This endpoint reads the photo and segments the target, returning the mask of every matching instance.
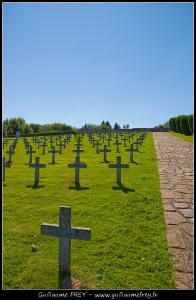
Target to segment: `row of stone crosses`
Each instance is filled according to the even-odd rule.
[[[60,282],[59,288],[70,288],[69,284],[70,280],[71,272],[71,239],[84,240],[91,240],[91,229],[87,228],[71,227],[71,207],[61,206],[59,212],[59,225],[53,224],[46,224],[48,223],[41,224],[41,234],[50,236],[54,236],[59,238],[59,278],[62,278]],[[79,183],[79,169],[83,167],[87,167],[87,165],[80,162],[80,153],[84,151],[80,149],[81,143],[81,139],[79,136],[77,139],[76,150],[72,150],[77,154],[75,161],[75,164],[70,164],[67,166],[75,168],[75,184]],[[29,166],[35,168],[35,180],[39,181],[39,168],[47,166],[43,164],[39,164],[39,157],[36,157],[35,164],[32,164],[32,146],[29,145],[28,141],[24,138],[24,142],[27,152],[30,155]],[[5,163],[5,158],[3,158],[3,180],[5,180],[5,167],[11,167],[11,157],[14,153],[17,142],[16,138],[7,152],[9,155],[9,161]],[[126,164],[121,164],[121,157],[117,155],[117,164],[109,164],[110,168],[117,168],[117,183],[121,183],[121,168],[127,168],[130,166]],[[126,150],[133,154],[133,151],[138,151],[138,145],[141,145],[144,140],[147,133],[146,132],[140,136],[139,140],[136,141],[137,149],[132,148]],[[104,149],[98,151],[104,153],[104,161],[108,162],[107,161],[106,153],[112,150],[108,150],[106,145],[104,145]],[[51,145],[52,151],[50,151],[52,154],[52,162],[55,163],[55,154],[56,152],[53,145]],[[94,143],[94,138],[89,134],[89,140],[93,145],[98,147],[98,143]],[[34,139],[34,143],[39,145],[38,139]],[[117,147],[120,146],[117,138],[116,143]],[[70,140],[69,136],[66,140],[67,144]],[[130,160],[133,161],[133,156],[130,156]],[[7,141],[5,141],[6,147],[7,145]],[[117,152],[119,151],[118,147]]]
[[[87,164],[80,161],[80,153],[84,152],[81,147],[82,138],[80,134],[79,136],[74,136],[77,142],[75,145],[76,149],[72,150],[76,155],[74,164],[68,164],[69,168],[75,168],[75,183],[76,185],[80,184],[79,175],[80,177],[80,168],[87,168]],[[66,145],[71,141],[71,135],[67,135],[67,137],[63,139],[60,135],[55,137],[51,136],[49,141],[51,150],[47,151],[52,154],[52,164],[55,164],[55,154],[57,153],[62,154],[62,147],[66,148]],[[37,184],[39,183],[40,173],[40,168],[46,168],[46,164],[40,164],[40,158],[38,157],[35,158],[35,164],[32,163],[32,154],[37,152],[31,148],[32,147],[26,138],[23,138],[24,144],[26,149],[26,153],[29,154],[29,167],[35,168],[35,179],[34,183]],[[107,153],[112,151],[108,149],[105,143],[103,149],[99,149],[99,146],[102,145],[93,135],[89,133],[88,135],[88,139],[92,146],[96,148],[96,153],[103,152],[104,162],[108,162],[107,159]],[[131,143],[130,148],[126,149],[130,154],[130,162],[133,162],[133,152],[139,150],[139,145],[143,145],[142,144],[148,132],[143,132],[136,140],[137,141]],[[129,168],[129,164],[121,164],[121,156],[117,156],[116,164],[109,164],[108,167],[111,168],[116,168],[116,180],[117,184],[121,184],[121,168]],[[9,147],[9,151],[5,152],[9,154],[9,159],[6,163],[5,158],[3,158],[3,181],[5,181],[5,167],[11,167],[12,160],[12,156],[15,152],[15,148],[18,140],[17,137]],[[33,139],[34,145],[38,147],[38,149],[42,146],[42,154],[45,155],[45,148],[48,147],[47,142],[47,138],[43,137],[39,138],[35,137]],[[121,139],[124,143],[124,148],[128,139],[129,143],[131,138],[133,140],[134,133],[129,133],[128,137],[121,135]],[[110,147],[112,138],[108,133],[107,139],[105,135],[97,136],[103,140],[104,144],[106,139],[108,143],[108,147]],[[119,140],[119,134],[114,135],[116,148],[116,152],[119,153],[119,145],[123,145]],[[5,144],[7,146],[8,141],[4,139],[3,144],[3,149]],[[55,149],[54,142],[59,147],[59,151]],[[134,149],[134,143],[137,146]]]

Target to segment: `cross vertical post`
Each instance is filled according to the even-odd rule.
[[[68,275],[70,274],[71,256],[71,239],[64,237],[60,237],[59,240],[59,270],[60,272],[64,272],[67,276]],[[66,230],[67,229],[69,230],[71,227],[71,207],[61,207],[59,211],[59,227]]]
[[[5,168],[7,167],[11,167],[11,163],[10,162],[6,162],[5,159],[5,157],[3,157],[3,181],[5,181]]]
[[[90,240],[91,236],[91,231],[89,228],[71,227],[71,207],[62,206],[60,207],[59,216],[59,226],[54,224],[41,224],[41,234],[58,237],[59,239],[59,273],[63,273],[64,276],[69,276],[71,272],[71,239],[86,240]]]
[[[115,168],[117,169],[116,174],[116,180],[117,184],[119,184],[120,186],[121,182],[121,168],[129,168],[129,165],[127,164],[121,164],[121,157],[119,156],[117,156],[117,163],[115,164],[109,164],[109,168]]]
[[[35,184],[38,184],[39,182],[39,169],[42,168],[46,168],[46,165],[44,164],[39,164],[39,157],[36,157],[35,160],[35,164],[29,164],[29,167],[31,167],[35,168]]]

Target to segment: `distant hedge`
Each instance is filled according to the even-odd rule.
[[[68,130],[66,131],[62,131],[48,132],[32,133],[25,134],[21,134],[21,137],[28,137],[41,136],[45,136],[58,135],[73,134],[77,133],[76,132],[75,130]],[[15,135],[11,135],[8,137],[15,137]]]
[[[193,133],[193,115],[190,115],[188,118],[189,127],[192,135]]]
[[[169,125],[171,130],[175,132],[180,133],[187,135],[189,135],[193,134],[193,115],[185,116],[187,115],[181,115],[179,116],[170,118],[169,121]]]
[[[176,127],[175,118],[170,118],[169,121],[169,125],[171,130],[175,132],[176,132]]]
[[[181,130],[183,134],[187,135],[191,135],[191,131],[189,127],[188,117],[181,117],[180,120]]]

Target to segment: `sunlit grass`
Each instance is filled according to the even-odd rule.
[[[88,169],[81,169],[80,178],[81,187],[90,188],[78,190],[68,188],[74,186],[74,169],[69,169],[67,164],[73,162],[75,156],[73,152],[75,139],[73,138],[61,155],[56,155],[56,165],[51,164],[51,154],[41,155],[41,149],[37,150],[36,156],[40,156],[40,163],[46,163],[46,169],[40,169],[40,188],[34,189],[32,187],[34,180],[34,169],[28,168],[28,156],[25,151],[23,141],[18,142],[13,160],[13,166],[6,170],[6,178],[3,189],[3,287],[17,289],[47,289],[58,288],[58,238],[40,235],[40,223],[59,223],[59,207],[63,205],[72,207],[72,226],[92,228],[92,237],[90,241],[72,241],[72,276],[80,281],[82,288],[125,288],[129,289],[174,288],[171,263],[167,248],[166,233],[160,190],[156,156],[152,134],[150,132],[146,138],[138,153],[134,153],[134,159],[136,163],[129,163],[129,169],[122,169],[122,184],[130,190],[119,189],[115,182],[116,178],[116,170],[108,168],[108,164],[103,162],[103,153],[97,153],[85,136],[83,143],[85,152],[81,155],[81,160],[87,164]],[[107,158],[111,163],[115,163],[117,154],[113,144]],[[121,145],[120,150],[123,164],[129,162],[129,154]],[[32,244],[38,247],[38,252],[32,252]]]
[[[172,132],[174,131],[169,131],[170,134],[177,137],[182,139],[188,142],[193,143],[193,134],[192,136],[188,136],[180,133]]]

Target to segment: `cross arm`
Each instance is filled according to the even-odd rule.
[[[91,236],[91,229],[87,228],[75,227],[68,229],[59,227],[58,225],[53,224],[49,224],[45,223],[47,224],[41,224],[41,234],[51,236],[59,237],[63,237],[71,239],[88,240],[90,240]]]

